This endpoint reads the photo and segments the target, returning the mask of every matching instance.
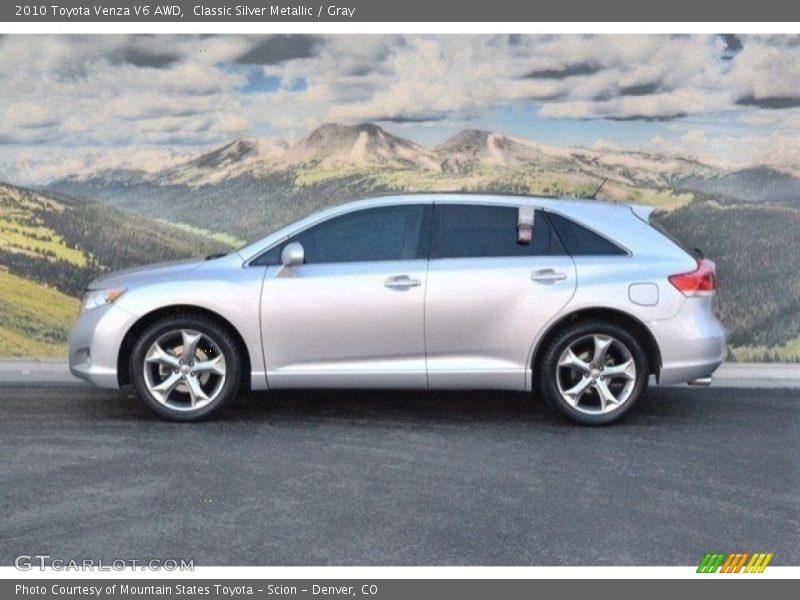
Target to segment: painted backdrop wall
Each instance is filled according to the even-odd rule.
[[[730,332],[730,359],[800,360],[800,38],[794,36],[589,36],[585,35],[421,36],[294,35],[278,36],[54,36],[8,35],[0,37],[0,314],[0,355],[61,355],[82,288],[97,274],[129,265],[226,250],[324,205],[389,191],[464,190],[586,197],[607,177],[601,199],[657,205],[660,219],[677,235],[718,261],[721,281],[719,311]]]

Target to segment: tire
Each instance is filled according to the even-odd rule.
[[[242,362],[239,350],[230,332],[216,321],[200,315],[180,314],[160,319],[147,327],[138,338],[131,354],[129,365],[130,378],[139,399],[146,407],[165,419],[176,421],[195,421],[207,418],[231,402],[237,394],[242,376]]]
[[[646,353],[640,341],[625,328],[610,321],[592,320],[574,323],[559,331],[545,348],[537,370],[539,393],[547,403],[573,422],[585,425],[602,425],[618,421],[631,409],[646,389],[649,373]]]

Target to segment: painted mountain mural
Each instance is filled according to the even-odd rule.
[[[717,262],[721,283],[717,309],[730,332],[729,360],[800,360],[800,270],[795,262],[800,241],[800,178],[790,169],[756,165],[734,171],[672,154],[555,146],[491,131],[467,129],[434,146],[425,146],[396,135],[373,123],[353,125],[324,124],[296,141],[260,138],[240,139],[159,168],[88,168],[31,189],[0,184],[0,355],[58,355],[64,352],[66,335],[84,285],[97,274],[131,265],[226,250],[244,241],[257,238],[316,209],[371,195],[425,191],[465,191],[589,198],[604,180],[597,201],[641,203],[658,207],[657,218],[687,244],[700,248]]]

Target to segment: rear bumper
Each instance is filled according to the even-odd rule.
[[[659,385],[668,385],[692,382],[709,378],[722,362],[725,354],[726,338],[724,327],[713,314],[710,307],[711,298],[688,298],[679,312],[674,318],[650,322],[648,326],[656,341],[660,350],[662,363],[658,379]]]
[[[135,316],[113,305],[110,305],[82,312],[74,325],[69,338],[69,368],[72,375],[102,388],[119,389],[117,362],[121,345],[125,334],[136,320]]]

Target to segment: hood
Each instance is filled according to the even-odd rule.
[[[128,287],[142,282],[174,277],[178,275],[198,268],[206,263],[206,259],[198,258],[167,262],[131,268],[114,272],[98,278],[89,283],[87,289],[105,289],[119,287]]]

